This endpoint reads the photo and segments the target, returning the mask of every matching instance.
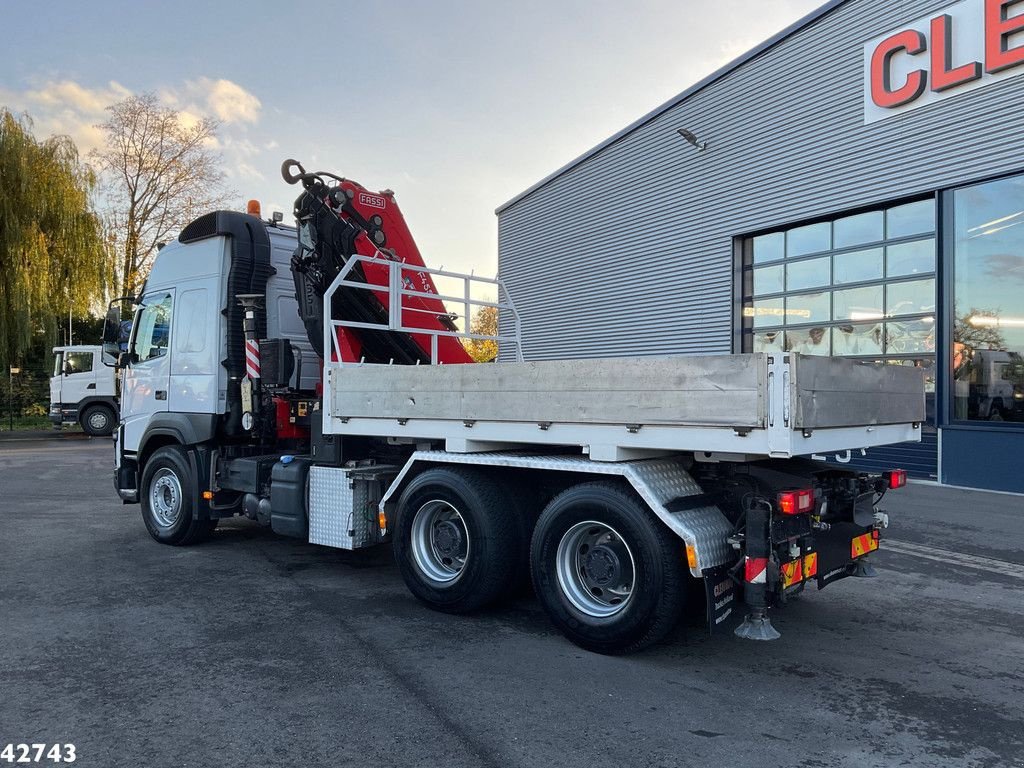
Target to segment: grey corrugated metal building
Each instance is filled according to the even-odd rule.
[[[499,271],[521,315],[526,359],[788,350],[886,361],[928,368],[934,417],[922,445],[891,450],[868,460],[903,463],[917,474],[953,484],[1024,492],[1024,228],[1024,124],[1024,4],[1018,0],[838,0],[827,5],[639,120],[499,208]],[[678,132],[681,128],[708,143],[703,152]]]

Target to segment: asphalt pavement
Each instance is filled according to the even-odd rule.
[[[0,441],[0,748],[9,743],[74,743],[81,768],[120,766],[471,766],[916,767],[1024,767],[1024,498],[919,486],[891,493],[885,504],[893,521],[883,550],[874,556],[878,579],[847,579],[820,592],[808,592],[772,617],[783,638],[773,644],[707,637],[698,626],[683,627],[669,642],[635,656],[611,658],[580,651],[553,629],[531,596],[472,617],[450,617],[421,607],[405,590],[387,549],[349,554],[278,537],[245,520],[223,523],[210,542],[193,548],[161,547],[148,537],[136,505],[121,505],[112,489],[109,439]]]

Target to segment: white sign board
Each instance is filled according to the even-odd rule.
[[[1024,73],[1024,0],[963,0],[955,4],[868,41],[864,46],[864,105],[865,123],[871,123],[947,99]]]

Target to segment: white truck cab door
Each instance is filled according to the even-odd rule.
[[[77,411],[80,402],[84,399],[97,394],[97,372],[93,369],[99,362],[94,352],[70,349],[66,349],[58,353],[59,364],[55,363],[55,375],[51,381],[51,403],[61,403],[65,411]],[[76,418],[77,412],[69,418]]]
[[[50,401],[51,407],[50,412],[52,417],[56,419],[60,412],[61,406],[63,402],[61,395],[64,375],[64,350],[54,350],[54,366],[53,373],[50,379]]]
[[[170,333],[174,298],[174,290],[162,290],[152,292],[144,296],[136,313],[129,349],[130,361],[124,372],[121,406],[122,421],[124,426],[124,442],[120,449],[131,452],[138,450],[141,438],[153,415],[168,411],[168,397],[170,385],[171,359]]]

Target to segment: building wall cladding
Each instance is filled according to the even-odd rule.
[[[1014,78],[868,125],[864,124],[863,44],[870,39],[949,6],[952,0],[849,0],[499,212],[499,271],[522,318],[523,350],[527,359],[667,354],[727,353],[734,350],[734,237],[898,199],[1022,168],[1019,137],[1024,77]],[[698,152],[675,132],[683,126],[709,142],[706,152]]]

